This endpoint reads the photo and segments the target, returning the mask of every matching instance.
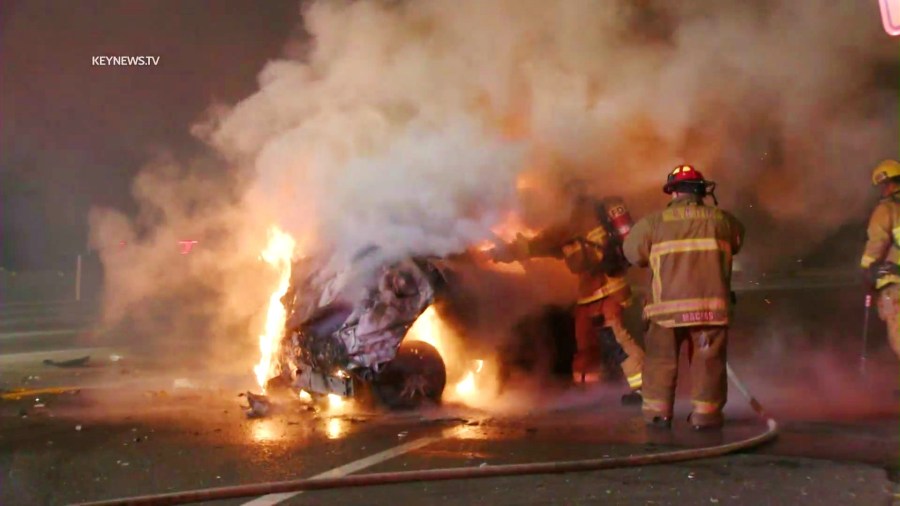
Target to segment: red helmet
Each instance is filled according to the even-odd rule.
[[[690,165],[685,164],[677,166],[668,176],[666,184],[664,185],[663,190],[666,194],[672,194],[676,186],[682,183],[688,183],[692,185],[696,185],[698,192],[705,195],[709,186],[714,185],[714,183],[707,181],[700,172]]]

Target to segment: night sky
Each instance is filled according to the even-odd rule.
[[[6,0],[0,3],[0,178],[2,267],[13,270],[70,268],[74,255],[86,248],[88,209],[95,205],[131,210],[130,184],[138,169],[162,149],[186,157],[205,148],[189,134],[189,128],[213,102],[234,103],[256,90],[256,75],[268,60],[279,57],[291,34],[297,31],[300,20],[300,0],[269,0],[262,2],[231,0],[130,0],[126,1]],[[91,64],[92,55],[160,56],[160,65],[153,67],[98,67]]]

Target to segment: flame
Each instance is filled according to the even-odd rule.
[[[491,228],[491,231],[499,238],[507,242],[515,240],[520,235],[530,239],[538,234],[536,230],[526,225],[519,213],[515,212],[508,212],[501,222]]]
[[[463,377],[454,386],[445,390],[444,396],[446,400],[457,401],[470,406],[482,405],[489,401],[492,396],[493,380],[482,373],[486,363],[485,359],[480,359],[470,362],[462,356],[463,345],[449,326],[443,322],[434,306],[430,306],[416,321],[410,329],[407,339],[423,341],[435,347],[444,361],[449,377]]]
[[[258,364],[253,368],[259,385],[265,392],[265,385],[268,380],[278,374],[276,357],[279,349],[286,316],[286,311],[280,300],[281,296],[287,291],[290,282],[291,262],[296,244],[295,240],[287,233],[274,226],[269,231],[269,241],[267,246],[261,254],[261,259],[277,270],[279,274],[279,281],[277,286],[270,297],[263,334],[259,335],[259,343],[261,356]]]
[[[478,359],[480,360],[475,360],[475,369],[467,372],[463,380],[456,384],[455,389],[456,393],[463,398],[472,396],[472,395],[476,394],[478,389],[476,376],[483,370],[485,360]]]

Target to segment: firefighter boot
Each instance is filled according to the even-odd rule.
[[[723,427],[724,421],[721,415],[716,416],[700,415],[696,413],[691,413],[688,417],[688,421],[693,429],[696,431],[708,431],[719,430]]]
[[[641,390],[637,389],[627,394],[624,394],[621,398],[621,404],[624,406],[641,406],[643,402],[643,398],[641,394]]]
[[[670,429],[672,421],[670,416],[654,416],[653,418],[645,421],[647,426],[653,429]]]

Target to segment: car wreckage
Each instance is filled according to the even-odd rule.
[[[286,387],[307,392],[315,401],[331,394],[347,398],[369,396],[377,403],[394,409],[413,408],[425,402],[439,402],[447,381],[446,367],[437,349],[425,342],[404,339],[410,328],[428,307],[439,302],[448,284],[448,272],[439,259],[411,257],[391,261],[381,255],[379,248],[370,248],[355,256],[348,267],[336,271],[309,259],[300,260],[293,265],[290,286],[281,300],[287,316],[278,359],[280,374],[268,382],[267,387]]]

